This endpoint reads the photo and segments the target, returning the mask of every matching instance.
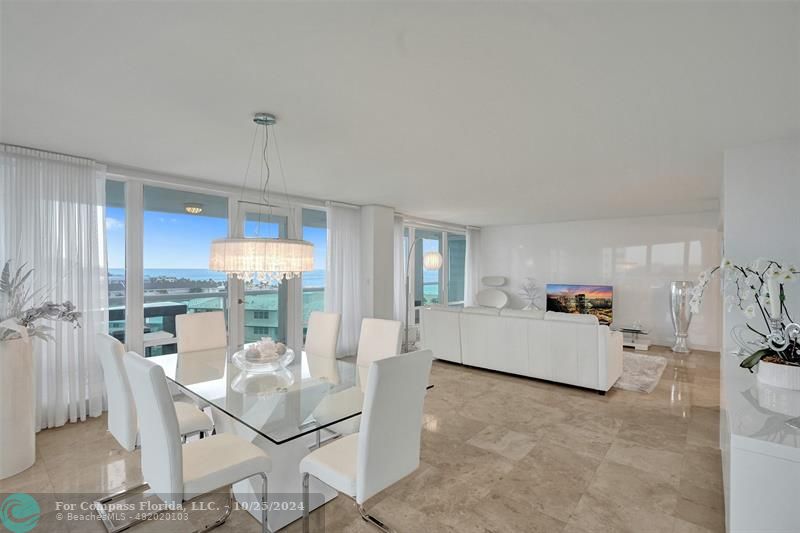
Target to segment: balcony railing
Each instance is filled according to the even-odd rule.
[[[175,338],[175,317],[180,314],[202,311],[222,310],[228,319],[228,291],[210,291],[208,292],[186,292],[162,294],[146,293],[144,299],[144,316],[145,320],[144,345],[147,356],[163,353],[171,353],[177,349]],[[125,339],[125,297],[121,295],[109,296],[109,332],[123,342]],[[303,327],[307,326],[307,314],[314,310],[322,310],[323,300],[319,298],[319,303],[307,301],[306,295],[325,292],[323,287],[303,288]],[[246,299],[255,296],[272,294],[277,295],[278,289],[248,289],[245,294]],[[274,309],[259,308],[258,311],[280,312],[277,304]],[[199,302],[193,306],[192,300],[205,300],[204,305]]]

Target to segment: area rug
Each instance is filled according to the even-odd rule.
[[[623,370],[621,376],[614,386],[616,388],[633,391],[647,393],[651,393],[658,384],[667,364],[666,358],[660,356],[639,354],[627,351],[623,353]]]

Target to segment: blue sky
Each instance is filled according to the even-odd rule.
[[[225,237],[227,233],[227,221],[219,218],[194,215],[145,211],[144,216],[144,268],[191,268],[208,269],[210,243],[213,239]],[[125,246],[124,208],[108,207],[106,211],[107,244],[109,268],[124,268]],[[304,228],[303,238],[313,243],[315,248],[314,269],[325,269],[327,231],[323,228]],[[259,234],[266,237],[277,237],[277,224],[262,223]],[[248,234],[255,234],[256,223],[247,223]]]

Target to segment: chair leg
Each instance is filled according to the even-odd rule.
[[[262,529],[262,533],[271,533],[268,524],[268,479],[265,473],[261,472],[260,475],[262,479],[261,509]]]
[[[303,510],[302,525],[303,533],[309,533],[310,524],[309,523],[309,473],[305,472],[307,473],[303,473],[302,482],[302,487],[303,491],[302,495],[303,501],[302,500]]]
[[[150,486],[146,483],[104,497],[94,502],[94,508],[100,517],[106,529],[110,533],[118,533],[126,530],[133,526],[145,521],[158,513],[154,513],[143,516],[139,519],[128,522],[120,526],[114,526],[111,516],[106,508],[106,504],[113,503],[130,495],[139,492],[145,492]]]
[[[366,512],[365,508],[361,504],[357,505],[360,514],[363,520],[378,528],[381,531],[385,533],[394,533],[392,529],[391,529],[385,524],[382,521]]]
[[[234,498],[233,489],[232,485],[229,492],[228,501],[224,514],[216,520],[211,524],[206,526],[202,529],[195,532],[196,533],[205,533],[220,526],[225,523],[230,516],[232,512],[234,504]]]

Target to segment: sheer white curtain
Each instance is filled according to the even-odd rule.
[[[404,316],[406,304],[405,285],[405,266],[404,231],[404,220],[402,216],[395,216],[394,223],[393,251],[394,259],[394,278],[393,283],[394,305],[394,319],[400,321],[405,325],[407,317]]]
[[[105,208],[105,168],[89,160],[0,144],[0,216],[2,220],[0,261],[11,259],[16,266],[24,264],[36,270],[29,280],[32,289],[41,291],[40,298],[55,302],[71,301],[82,314],[80,329],[61,322],[45,324],[53,327],[52,341],[34,340],[34,355],[37,386],[36,400],[37,430],[101,415],[103,407],[103,384],[102,373],[94,348],[95,333],[106,331],[107,295],[104,212]]]
[[[464,306],[476,306],[475,297],[481,286],[481,282],[480,263],[481,259],[480,228],[467,228],[466,233],[465,275]]]
[[[361,234],[361,215],[359,209],[329,204],[327,210],[328,235],[327,240],[327,263],[325,297],[325,308],[327,312],[341,313],[341,320],[338,353],[345,354],[356,354],[362,317],[361,306],[360,238]]]

